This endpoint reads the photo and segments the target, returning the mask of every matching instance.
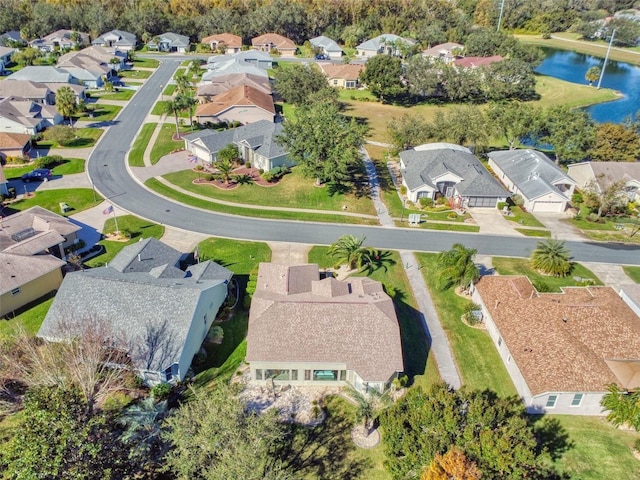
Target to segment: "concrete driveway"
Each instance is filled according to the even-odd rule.
[[[575,227],[569,222],[569,217],[563,213],[536,213],[535,216],[539,221],[545,225],[545,227],[551,231],[552,237],[562,240],[568,240],[583,241],[588,238],[584,235]]]
[[[495,208],[468,208],[469,213],[480,228],[479,234],[488,234],[514,236],[523,236],[514,229],[514,225],[512,223],[505,219],[501,212]]]

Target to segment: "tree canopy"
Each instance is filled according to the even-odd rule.
[[[436,276],[436,283],[439,289],[444,290],[455,285],[466,289],[473,282],[479,278],[479,271],[473,259],[477,251],[474,249],[467,248],[457,242],[450,250],[438,254],[436,266],[437,271]]]
[[[382,100],[391,100],[405,93],[406,88],[401,79],[403,72],[401,59],[390,55],[378,55],[368,59],[364,71],[360,74],[360,79],[374,95]]]
[[[604,123],[597,126],[595,142],[590,152],[590,156],[592,160],[603,161],[613,161],[617,162],[622,161],[635,162],[640,156],[640,136],[632,126],[627,126],[622,124]]]
[[[531,262],[533,267],[545,274],[558,277],[566,277],[570,272],[573,265],[571,261],[570,253],[564,242],[554,239],[550,239],[538,243],[532,253],[531,258]]]
[[[327,81],[323,73],[317,65],[291,64],[276,69],[274,74],[275,88],[284,101],[298,106],[310,103],[312,96],[324,90],[335,90],[328,85]]]

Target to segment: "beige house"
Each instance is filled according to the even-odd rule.
[[[41,297],[58,288],[62,280],[61,267],[66,264],[64,249],[76,242],[80,227],[61,216],[37,206],[1,219],[0,240],[0,316],[4,316]]]
[[[201,104],[196,108],[195,116],[199,124],[209,122],[215,123],[226,122],[228,123],[238,122],[244,125],[262,120],[273,122],[275,118],[275,107],[271,95],[267,94],[260,90],[246,85],[240,85],[212,98],[210,102]]]
[[[600,190],[605,189],[613,183],[619,181],[625,181],[626,193],[630,201],[634,201],[640,198],[638,194],[640,190],[640,163],[636,162],[582,162],[580,163],[572,164],[568,166],[568,173],[571,178],[575,180],[579,188],[583,189],[590,183],[595,182]]]
[[[325,75],[330,86],[347,89],[359,88],[360,84],[359,77],[364,69],[364,65],[353,64],[317,63]]]
[[[460,44],[452,42],[449,42],[437,45],[425,50],[421,53],[425,59],[438,60],[448,64],[452,63],[464,51],[464,46]]]
[[[399,326],[392,300],[384,291],[380,283],[365,277],[354,277],[341,281],[331,277],[322,279],[316,264],[291,266],[260,263],[256,289],[252,299],[247,339],[247,360],[250,365],[251,379],[253,383],[331,386],[351,385],[359,391],[377,390],[382,392],[404,367]]]
[[[201,40],[201,43],[209,46],[212,51],[218,51],[224,49],[223,53],[228,54],[239,53],[242,49],[242,39],[240,36],[229,33],[223,33],[219,34],[216,34],[205,37]]]
[[[0,99],[0,132],[34,135],[49,126],[57,125],[63,121],[63,118],[54,106],[37,103],[31,101],[15,100],[11,98]]]
[[[251,39],[253,50],[258,50],[270,53],[278,52],[282,57],[294,57],[297,49],[295,43],[291,40],[283,36],[276,33],[267,33]]]
[[[600,403],[608,384],[615,383],[626,389],[640,388],[640,318],[611,287],[565,287],[561,293],[538,293],[526,276],[484,276],[472,288],[472,300],[481,307],[484,323],[528,412],[585,415],[603,415]]]
[[[272,91],[268,77],[266,77],[243,73],[237,74],[221,75],[212,78],[210,82],[206,83],[201,83],[197,88],[197,98],[202,103],[206,103],[212,100],[212,98],[239,86],[249,86],[271,96]]]
[[[0,160],[4,160],[8,157],[22,157],[28,154],[31,146],[31,135],[28,134],[18,133],[0,132]]]

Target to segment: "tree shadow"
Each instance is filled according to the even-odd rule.
[[[533,428],[534,434],[538,442],[537,453],[547,452],[554,461],[559,459],[568,451],[575,448],[575,443],[570,440],[568,431],[562,426],[558,419],[545,415],[529,415],[528,419]]]

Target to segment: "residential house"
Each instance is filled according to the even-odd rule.
[[[0,132],[0,161],[4,162],[7,157],[22,157],[27,156],[31,146],[31,135],[22,133]]]
[[[634,312],[640,318],[640,284],[626,284],[620,286],[620,296],[623,300]]]
[[[92,46],[79,51],[72,51],[61,56],[58,60],[57,67],[66,71],[88,88],[101,88],[104,84],[105,78],[108,82],[124,65],[124,57],[116,55],[99,46]]]
[[[185,268],[180,265],[185,255],[152,237],[124,247],[106,266],[67,274],[38,332],[38,337],[51,341],[63,341],[80,334],[87,322],[96,322],[111,335],[109,339],[115,347],[126,351],[133,366],[147,384],[181,381],[185,378],[195,355],[199,350],[227,295],[227,287],[232,275],[230,271],[211,261],[205,261]]]
[[[291,40],[283,36],[276,33],[267,33],[251,39],[253,50],[258,50],[270,53],[278,53],[283,57],[294,57],[297,49],[295,43]]]
[[[217,123],[224,122],[228,123],[237,122],[244,124],[253,123],[262,120],[266,120],[272,123],[275,119],[275,108],[272,96],[258,89],[244,85],[240,85],[212,98],[210,102],[198,105],[195,112],[195,116],[199,124],[208,122]]]
[[[200,84],[212,83],[217,77],[230,75],[243,74],[261,77],[267,81],[268,81],[268,74],[266,70],[257,66],[244,62],[238,62],[234,60],[228,60],[227,62],[220,64],[216,64],[216,69],[208,69],[203,75]]]
[[[374,38],[367,40],[356,47],[358,57],[369,58],[381,54],[386,54],[396,56],[404,56],[405,54],[404,49],[409,50],[415,47],[416,43],[413,39],[404,38],[394,34],[383,34]]]
[[[327,57],[327,59],[340,59],[344,54],[344,52],[340,46],[333,40],[325,36],[319,36],[309,40],[310,44],[315,48],[319,50],[319,52]]]
[[[189,51],[190,47],[190,42],[189,37],[170,32],[166,32],[156,37],[154,37],[147,43],[147,47],[151,50],[156,50],[164,52],[170,52],[185,53]]]
[[[502,61],[505,58],[499,55],[496,55],[488,57],[465,57],[455,58],[453,61],[453,66],[464,69],[474,69],[486,66]]]
[[[204,163],[211,164],[217,161],[217,152],[233,143],[238,149],[241,159],[245,162],[250,162],[253,167],[267,171],[279,166],[292,166],[296,164],[289,159],[286,149],[278,142],[278,137],[282,132],[282,124],[271,122],[267,120],[261,120],[254,123],[223,131],[203,130],[183,137],[185,142],[185,149]]]
[[[242,39],[240,36],[228,33],[222,33],[220,34],[216,34],[205,37],[201,40],[201,43],[210,47],[211,51],[228,54],[240,53],[242,49]]]
[[[50,52],[58,50],[68,50],[89,45],[89,35],[85,33],[65,29],[61,29],[42,38],[34,40],[28,43],[32,47],[37,48],[45,52]]]
[[[330,86],[347,89],[351,89],[358,88],[360,85],[359,77],[364,69],[364,65],[356,64],[342,64],[324,63],[317,63],[325,75]]]
[[[267,77],[258,76],[250,74],[230,74],[226,75],[220,75],[212,78],[206,83],[199,84],[197,88],[197,97],[200,102],[205,103],[211,100],[215,96],[226,92],[238,86],[248,86],[269,95],[272,93],[271,85]]]
[[[436,45],[421,52],[421,54],[425,59],[438,60],[450,65],[460,56],[464,49],[464,46],[460,44],[452,42],[447,42],[447,43]]]
[[[481,307],[484,324],[528,412],[537,414],[548,413],[583,415],[604,415],[600,403],[608,385],[614,383],[625,389],[640,388],[640,319],[611,287],[569,287],[562,289],[562,293],[539,293],[526,276],[483,276],[472,288],[472,300]]]
[[[137,38],[135,34],[120,30],[112,30],[101,35],[92,41],[92,45],[112,49],[112,50],[126,52],[135,50],[137,43]]]
[[[236,53],[221,55],[215,55],[208,58],[206,68],[209,70],[223,70],[231,62],[236,62],[240,64],[247,64],[255,66],[265,70],[273,68],[273,60],[269,54],[258,50],[248,50]]]
[[[400,331],[393,303],[379,282],[363,277],[351,277],[341,281],[331,277],[321,279],[316,264],[290,266],[260,263],[256,289],[252,299],[247,338],[247,351],[246,360],[249,364],[252,383],[271,385],[341,386],[347,384],[362,392],[373,390],[382,392],[398,374],[404,370]]]
[[[77,241],[77,233],[81,228],[63,217],[38,206],[1,218],[0,239],[0,317],[14,312],[29,303],[57,289],[62,281],[61,267],[66,263],[64,249]]]
[[[640,187],[640,163],[636,162],[599,162],[593,161],[570,164],[568,168],[568,175],[576,181],[577,185],[580,189],[584,189],[587,185],[594,183],[601,192],[613,183],[624,180],[625,184],[626,193],[630,201],[637,201],[640,197],[639,193]]]
[[[0,100],[0,132],[15,133],[20,133],[33,135],[49,126],[57,125],[63,121],[62,117],[54,106],[44,105],[30,101],[16,100],[9,97]]]
[[[46,84],[27,80],[14,80],[12,81],[4,81],[0,82],[0,98],[12,97],[16,99],[28,100],[46,105],[53,105],[55,102],[55,94]]]
[[[8,31],[0,35],[0,45],[9,47],[13,47],[17,48],[26,46],[27,42],[21,35],[19,31]]]
[[[12,55],[18,50],[16,48],[1,46],[0,44],[0,74],[3,74],[5,72],[5,68],[10,64]]]
[[[467,148],[457,145],[445,143],[433,143],[418,146],[413,149],[400,152],[400,167],[402,174],[402,183],[407,189],[407,198],[413,202],[418,202],[422,198],[427,198],[435,200],[438,196],[445,196],[454,208],[479,207],[496,207],[498,202],[505,201],[509,194],[487,170],[477,158]]]
[[[548,212],[561,213],[566,210],[577,183],[566,174],[545,155],[540,151],[526,149],[490,152],[488,164],[498,178],[504,183],[511,193],[520,195],[524,201],[524,208],[528,211],[534,213]]]
[[[26,66],[7,77],[4,81],[25,80],[41,83],[49,84],[53,83],[70,84],[79,84],[79,80],[70,73],[62,68],[51,66]]]

